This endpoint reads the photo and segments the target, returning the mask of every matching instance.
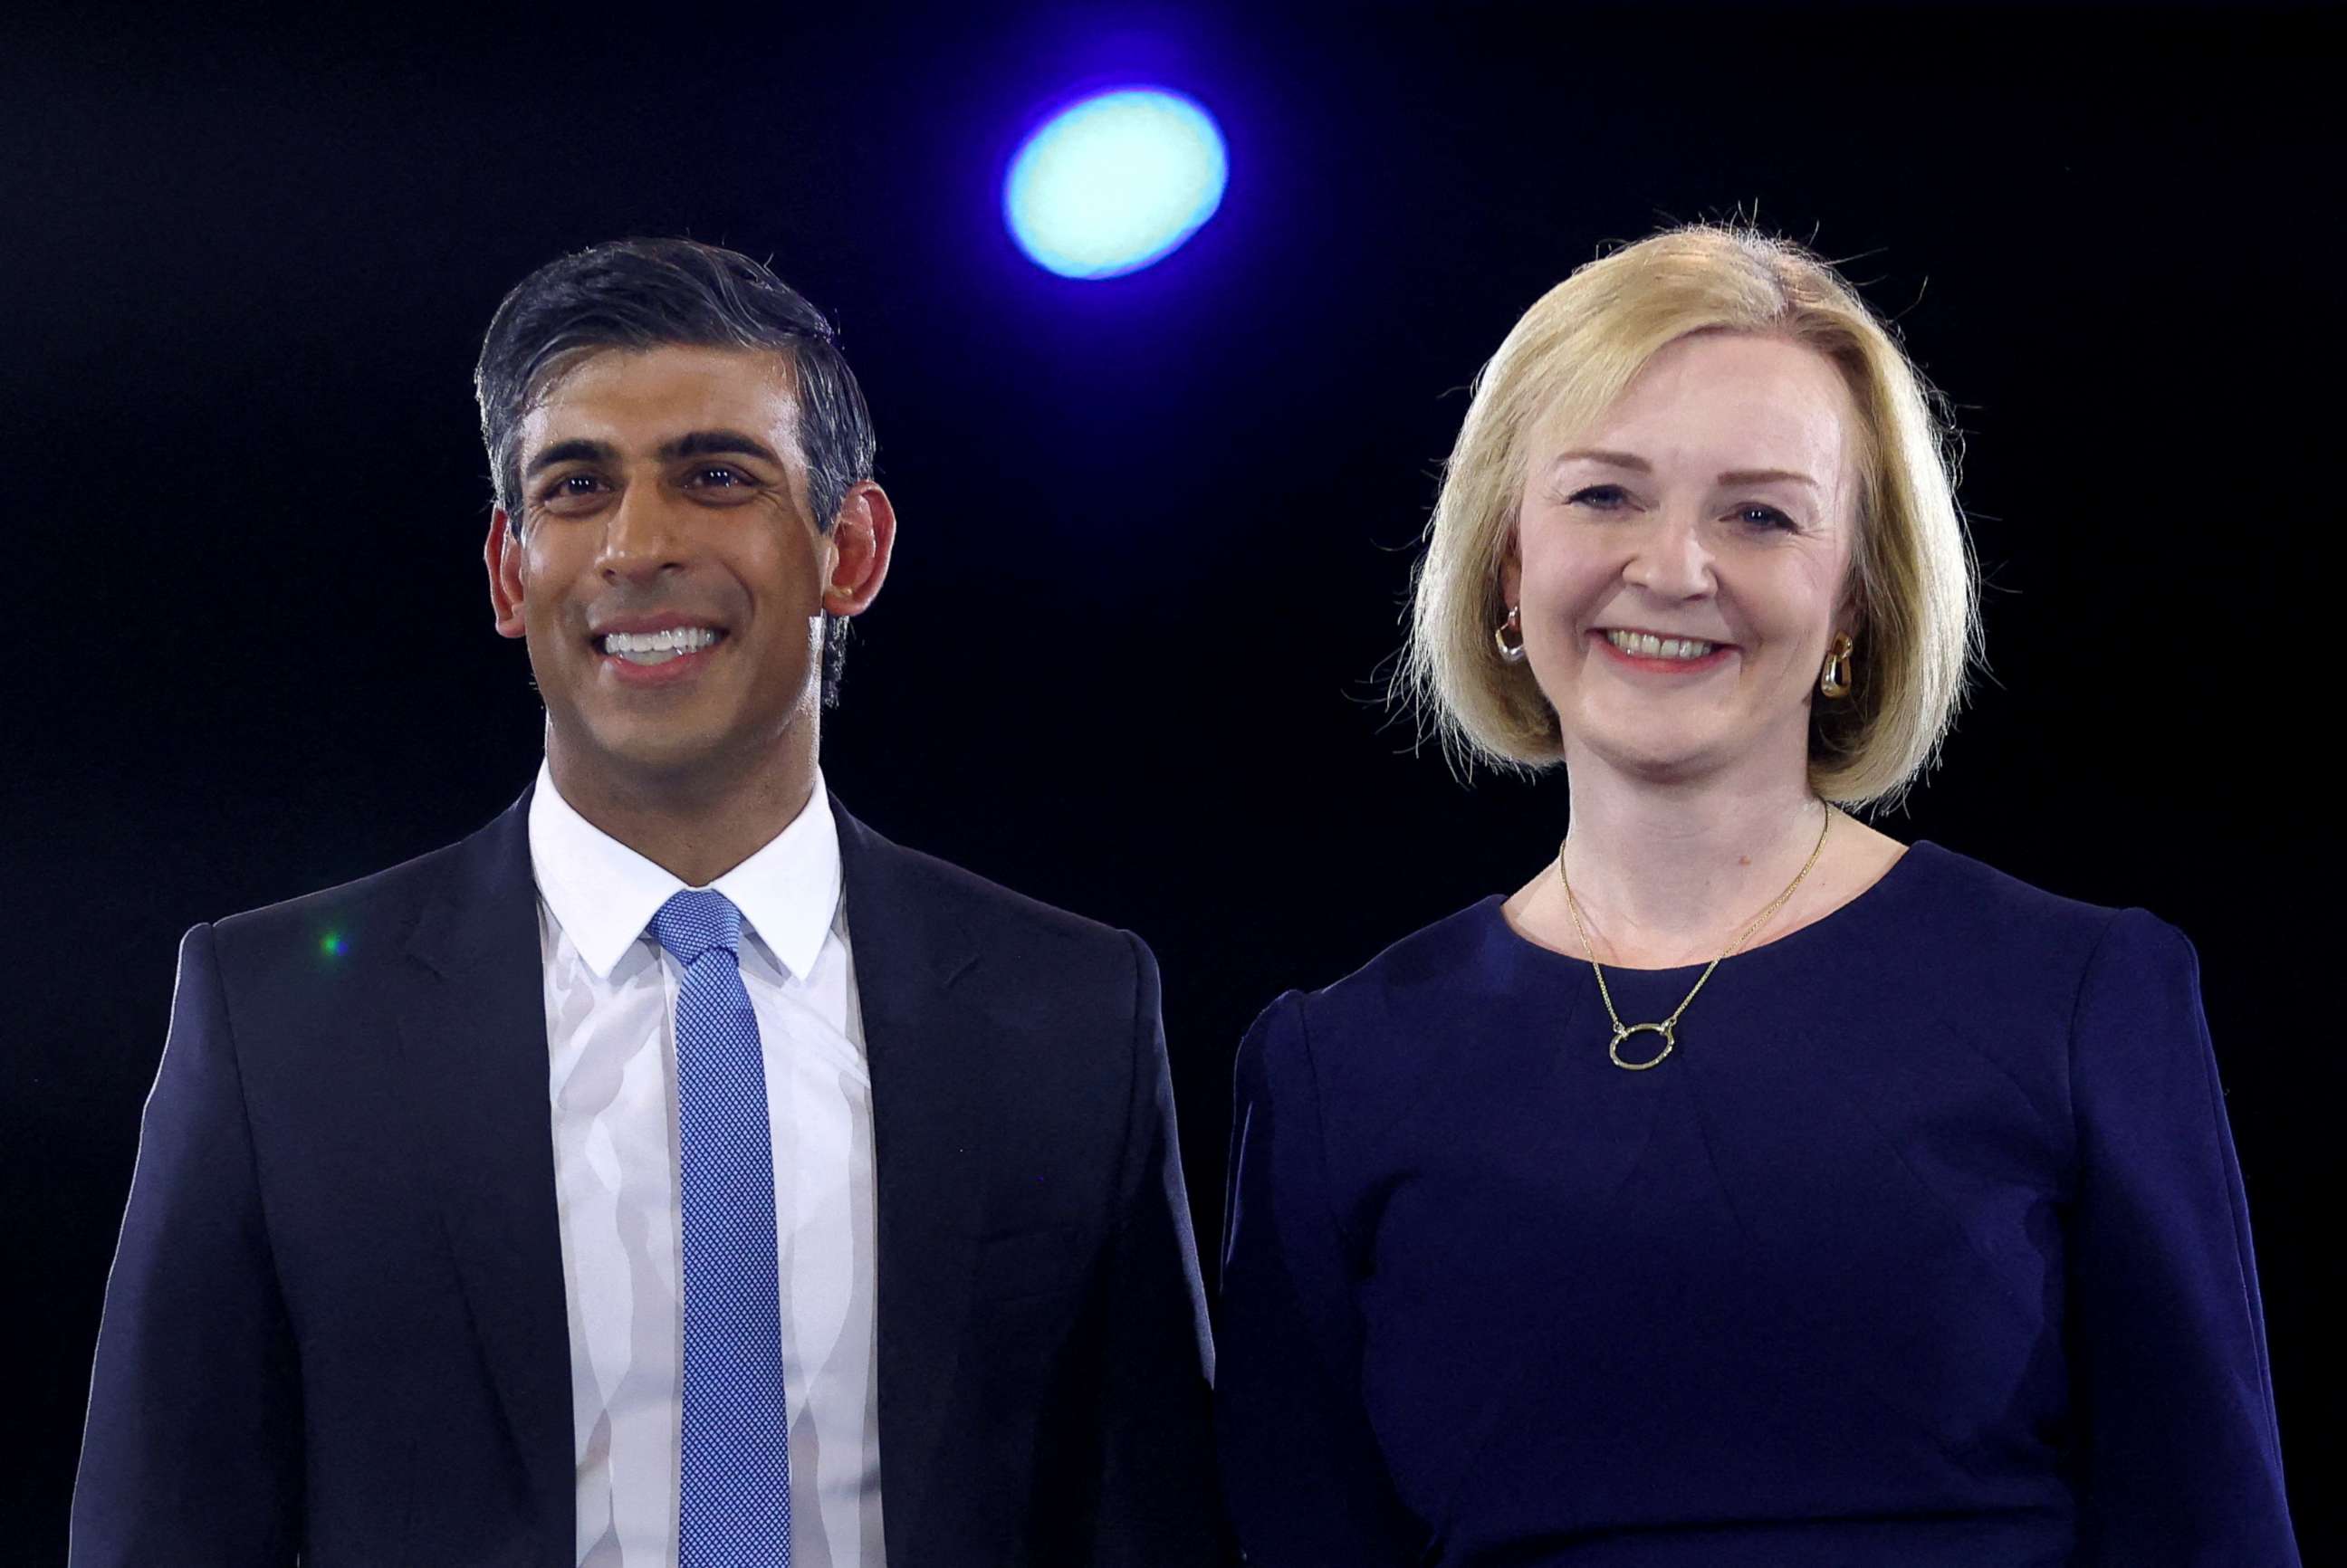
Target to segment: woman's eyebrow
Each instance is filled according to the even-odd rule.
[[[1570,462],[1583,461],[1647,474],[1654,472],[1651,463],[1635,454],[1600,449],[1574,449],[1559,454],[1551,466],[1554,469]],[[1821,491],[1822,487],[1813,477],[1799,471],[1778,468],[1727,470],[1717,476],[1715,483],[1723,486],[1740,486],[1780,482],[1797,483]]]
[[[1773,482],[1790,482],[1804,485],[1813,489],[1822,489],[1818,482],[1804,473],[1785,469],[1728,470],[1717,476],[1717,483],[1723,486],[1737,486],[1764,484]]]
[[[1652,466],[1645,459],[1634,454],[1598,449],[1573,449],[1559,454],[1553,463],[1553,468],[1574,461],[1587,461],[1644,473],[1652,473]]]

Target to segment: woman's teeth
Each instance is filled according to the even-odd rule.
[[[597,640],[600,651],[637,665],[654,665],[713,646],[721,633],[707,628],[679,628],[647,633],[611,633]]]
[[[1692,639],[1661,638],[1646,633],[1609,630],[1604,634],[1609,642],[1623,651],[1635,657],[1692,660],[1708,656],[1715,649],[1715,643]]]

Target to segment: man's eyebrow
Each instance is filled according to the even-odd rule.
[[[727,454],[753,456],[781,468],[784,460],[770,446],[745,433],[727,428],[688,433],[662,444],[655,454],[663,463],[685,458]]]
[[[784,466],[781,458],[770,446],[746,433],[727,428],[690,432],[662,443],[654,452],[655,458],[664,463],[694,457],[728,454],[755,457],[779,467]],[[607,442],[576,437],[553,444],[531,457],[523,473],[526,477],[567,461],[612,462],[620,456],[617,447]]]
[[[525,478],[558,464],[573,461],[609,461],[617,456],[616,448],[607,443],[585,439],[571,439],[556,443],[533,456],[523,471]]]

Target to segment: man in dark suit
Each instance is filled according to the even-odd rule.
[[[563,259],[518,285],[492,322],[477,377],[497,498],[485,553],[497,630],[525,640],[548,713],[546,765],[518,804],[469,839],[364,880],[190,931],[106,1305],[73,1517],[73,1564],[528,1565],[1205,1563],[1215,1559],[1204,1305],[1178,1160],[1153,959],[1138,939],[1036,903],[882,838],[832,803],[817,764],[818,715],[836,683],[840,631],[879,591],[896,537],[863,400],[823,318],[757,262],[688,241],[624,241]]]

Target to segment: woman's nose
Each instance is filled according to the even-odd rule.
[[[1640,533],[1624,574],[1625,579],[1662,598],[1685,599],[1708,596],[1716,586],[1712,556],[1696,517],[1665,515]]]

